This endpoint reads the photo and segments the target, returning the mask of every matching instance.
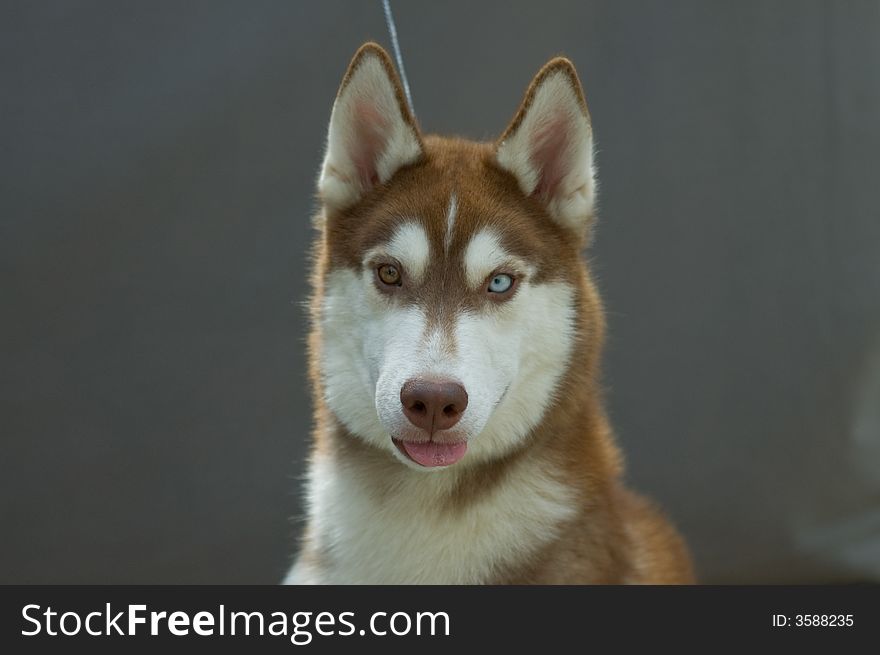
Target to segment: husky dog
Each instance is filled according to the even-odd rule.
[[[310,372],[315,408],[315,429],[307,486],[308,517],[299,556],[286,578],[286,583],[476,584],[691,583],[691,565],[684,542],[653,505],[622,486],[620,457],[603,408],[599,369],[604,327],[603,307],[580,251],[587,245],[594,216],[595,187],[591,122],[576,71],[566,58],[553,59],[535,76],[514,119],[494,144],[422,135],[408,107],[393,64],[383,48],[368,42],[354,55],[333,106],[320,180],[311,310]]]

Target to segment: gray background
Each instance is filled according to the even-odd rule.
[[[303,349],[313,187],[334,92],[352,52],[366,38],[388,43],[378,2],[4,2],[0,11],[0,312],[0,428],[2,432],[0,582],[278,582],[292,553],[301,507],[298,492],[310,422]],[[660,499],[689,539],[705,582],[783,582],[880,580],[880,183],[880,5],[876,2],[396,2],[396,15],[418,115],[426,131],[490,138],[504,129],[534,71],[553,54],[566,53],[578,65],[594,118],[601,185],[600,225],[592,255],[609,311],[611,336],[605,362],[611,414],[628,458],[630,483]]]

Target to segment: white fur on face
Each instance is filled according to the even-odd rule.
[[[519,285],[514,297],[503,305],[497,314],[468,317],[458,325],[459,348],[467,365],[477,373],[493,369],[500,372],[506,390],[466,456],[487,460],[511,450],[540,422],[568,365],[575,337],[574,289],[564,281],[532,285],[526,282]]]
[[[468,393],[469,405],[450,433],[471,443],[464,461],[492,458],[510,450],[539,423],[567,366],[573,345],[575,316],[573,287],[563,282],[533,284],[525,277],[511,299],[476,313],[468,312],[455,316],[451,342],[439,329],[429,330],[424,309],[417,305],[403,306],[376,290],[371,269],[357,271],[342,269],[329,273],[321,315],[321,368],[327,405],[352,433],[387,451],[418,470],[439,471],[420,467],[401,455],[390,439],[412,437],[415,429],[403,413],[399,392],[406,381],[416,377],[446,378],[460,383]],[[466,252],[480,252],[481,244],[492,243],[501,258],[506,255],[492,232],[482,232],[475,236]],[[413,240],[414,231],[404,226],[384,249],[390,249],[400,233]],[[402,259],[403,267],[413,265]]]
[[[381,245],[367,253],[363,261],[368,262],[378,257],[383,256],[397,260],[402,266],[406,279],[411,279],[416,283],[421,282],[429,262],[430,252],[430,246],[428,238],[423,226],[416,221],[403,223],[396,229],[389,243]]]
[[[529,274],[534,274],[534,267],[508,253],[501,244],[501,240],[495,231],[490,229],[483,229],[470,240],[465,251],[464,260],[465,276],[469,286],[475,290],[480,287],[489,275],[506,267]]]
[[[448,253],[452,240],[454,227],[457,214],[457,196],[453,193],[450,197],[449,206],[447,213],[447,224],[444,243],[445,252]]]

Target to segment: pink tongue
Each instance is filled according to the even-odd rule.
[[[423,443],[407,442],[402,442],[402,446],[410,457],[422,466],[429,467],[447,466],[455,463],[463,457],[467,449],[467,442],[462,442],[447,444],[432,442]]]

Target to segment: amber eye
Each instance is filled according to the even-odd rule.
[[[399,286],[401,283],[401,275],[399,270],[395,265],[389,264],[382,264],[377,270],[378,277],[383,284],[390,286]]]

